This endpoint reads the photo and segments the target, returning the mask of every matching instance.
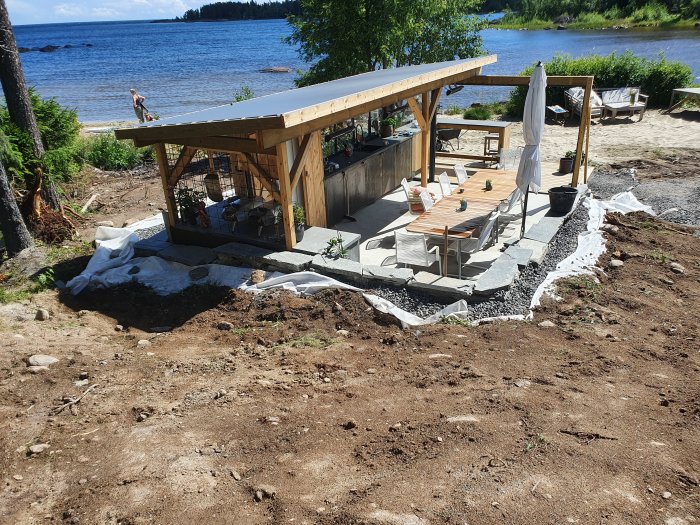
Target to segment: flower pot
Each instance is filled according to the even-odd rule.
[[[563,174],[572,173],[573,169],[575,158],[561,157],[559,164],[559,172]]]
[[[461,201],[460,204],[460,210],[462,211],[466,210],[468,206],[468,202],[466,201]]]
[[[382,124],[380,129],[380,133],[381,137],[390,137],[394,134],[394,130],[393,126],[389,125]]]
[[[181,219],[183,223],[196,226],[197,222],[196,210],[189,208],[182,208],[180,211]]]
[[[578,193],[577,189],[569,186],[552,187],[548,192],[551,212],[557,215],[563,215],[569,212],[572,208]]]
[[[301,242],[304,236],[304,234],[305,230],[304,225],[296,225],[295,228],[296,241],[297,243]]]

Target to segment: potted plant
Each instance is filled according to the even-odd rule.
[[[395,127],[397,127],[400,123],[399,119],[395,117],[391,116],[383,119],[381,123],[381,132],[380,130],[381,137],[388,137],[393,135]]]
[[[487,179],[485,182],[485,191],[491,191],[493,188],[493,184],[491,179]]]
[[[296,240],[298,243],[302,240],[304,235],[305,219],[305,213],[304,209],[301,205],[295,204],[293,206],[293,216],[295,228]]]
[[[573,170],[576,153],[575,151],[567,151],[564,156],[565,157],[560,158],[559,168],[559,172],[563,174],[571,173]]]
[[[204,201],[205,197],[205,192],[195,190],[192,188],[182,187],[177,190],[176,198],[176,202],[179,208],[182,222],[187,223],[192,225],[196,225],[197,210]]]
[[[467,209],[468,204],[466,198],[461,198],[460,201],[460,210],[463,211]]]

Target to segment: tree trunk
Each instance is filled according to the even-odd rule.
[[[33,240],[22,218],[11,188],[2,162],[0,160],[0,228],[2,232],[7,250],[10,258],[26,248],[33,246]]]
[[[33,154],[40,161],[45,151],[27,87],[12,27],[4,0],[0,0],[0,82],[3,90],[10,119],[31,137]],[[57,191],[52,181],[47,178],[42,193],[42,198],[52,209],[58,209],[60,204]]]

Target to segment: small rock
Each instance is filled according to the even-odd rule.
[[[40,354],[36,354],[28,357],[28,364],[31,366],[40,366],[47,367],[58,362],[59,360],[58,358],[48,355]]]
[[[88,480],[86,478],[82,478],[79,480],[79,484],[82,485],[86,484]]]
[[[675,281],[667,277],[663,276],[661,277],[659,277],[659,281],[664,284],[671,285],[675,284]]]
[[[89,380],[87,379],[82,379],[84,380],[80,380],[74,381],[74,386],[79,387],[86,386],[89,384]]]
[[[138,222],[138,220],[134,218],[129,218],[131,219],[128,219],[123,222],[121,227],[124,228],[128,226],[137,222]]]
[[[116,330],[114,331],[120,332],[124,331],[124,326],[120,324],[116,324],[114,329]]]
[[[232,469],[230,471],[230,475],[235,479],[233,480],[239,481],[242,479],[241,475],[236,470]]]
[[[192,269],[189,273],[190,278],[195,281],[200,280],[208,276],[209,272],[208,268],[204,266],[200,266]]]
[[[79,378],[80,380],[84,380],[89,378],[89,373],[86,371],[82,371],[81,373],[80,371]]]
[[[264,422],[270,423],[272,425],[278,425],[280,421],[280,418],[276,416],[268,416],[264,418]]]
[[[231,323],[226,321],[222,321],[218,323],[217,322],[216,328],[220,330],[224,330],[228,331],[233,329],[234,327],[235,326]]]
[[[48,310],[44,309],[38,309],[35,315],[35,320],[41,321],[45,321],[50,319],[50,314]]]
[[[622,260],[616,259],[611,259],[609,265],[612,268],[619,268],[624,266],[624,262]]]
[[[330,383],[331,381],[332,380],[328,377],[324,377],[323,380],[324,383]]]
[[[402,425],[401,423],[397,423],[393,425],[389,428],[390,433],[391,432],[397,432],[401,429]]]
[[[114,223],[113,221],[105,220],[103,221],[98,221],[94,224],[99,227],[102,226],[110,227],[114,227]]]
[[[523,388],[531,385],[531,382],[529,380],[523,379],[516,379],[518,380],[514,381],[514,384],[516,387]]]
[[[251,274],[250,281],[254,284],[258,284],[263,282],[266,278],[266,272],[262,270],[254,270]]]
[[[661,496],[662,496],[663,499],[669,499],[672,497],[672,493],[668,491],[664,491]]]
[[[350,420],[345,423],[341,426],[346,430],[351,430],[357,427],[357,423],[353,420]]]
[[[336,335],[337,334],[344,337],[348,337],[349,335],[349,331],[344,329],[340,329],[336,331]]]
[[[376,374],[377,372],[378,371],[374,368],[370,368],[368,369],[367,370],[367,374]]]
[[[548,328],[552,328],[556,326],[555,323],[549,320],[546,320],[539,323],[538,324],[539,327]]]
[[[136,419],[137,419],[138,422],[142,422],[146,420],[149,416],[149,414],[145,413],[139,413]]]
[[[227,391],[224,389],[220,389],[219,392],[218,390],[214,396],[214,399],[219,399],[227,395]]]
[[[261,501],[266,498],[270,499],[274,498],[277,493],[276,487],[266,484],[262,484],[255,487],[254,492],[255,490],[256,500]]]
[[[430,359],[434,359],[447,358],[447,359],[452,358],[452,355],[448,354],[440,353],[434,353],[436,354],[431,354],[427,357]]]
[[[147,348],[151,346],[151,342],[149,340],[143,339],[138,341],[137,346],[139,348]]]
[[[669,266],[672,271],[677,274],[684,274],[686,273],[686,269],[680,264],[675,262],[671,262]]]
[[[39,454],[50,447],[50,445],[45,443],[40,443],[42,444],[36,444],[29,447],[29,452],[32,454]]]
[[[21,481],[23,480],[23,476],[19,475],[13,475],[13,479],[15,479],[17,481]]]

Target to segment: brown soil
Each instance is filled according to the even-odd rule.
[[[675,224],[672,228],[641,214],[614,218],[620,230],[609,239],[609,253],[624,260],[623,268],[608,268],[609,255],[601,261],[601,284],[579,277],[559,286],[564,299],[541,308],[533,323],[500,323],[473,328],[446,324],[402,331],[391,318],[374,313],[357,293],[328,291],[311,300],[280,293],[256,296],[216,289],[195,289],[166,299],[140,289],[124,288],[70,298],[47,293],[34,296],[32,303],[1,307],[5,351],[1,352],[0,463],[0,523],[279,523],[410,524],[583,523],[588,524],[693,523],[700,518],[699,350],[700,241]],[[23,359],[37,352],[61,358],[46,372],[30,375]],[[77,404],[56,414],[54,409],[87,388],[73,385],[84,371],[94,388]],[[33,321],[37,305],[52,311],[49,321]],[[38,442],[51,447],[33,456],[26,448]],[[673,273],[671,262],[682,264],[685,274]],[[153,327],[171,326],[159,335]],[[225,320],[233,329],[217,328]],[[554,328],[537,325],[552,320]]]

